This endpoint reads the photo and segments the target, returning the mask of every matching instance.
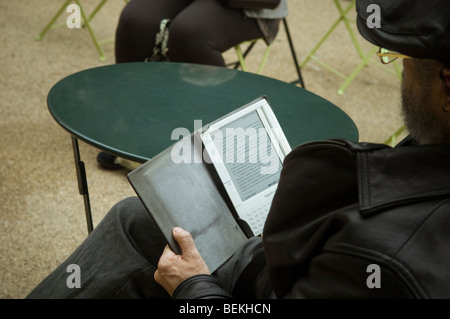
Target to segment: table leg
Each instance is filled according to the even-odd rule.
[[[298,83],[302,86],[301,87],[305,89],[305,85],[303,79],[300,69],[299,63],[296,55],[294,46],[293,41],[291,37],[286,18],[283,18],[283,23],[287,37],[289,45],[291,50],[291,54],[294,62],[298,77],[298,80],[296,81],[291,82],[291,84],[295,84]]]
[[[92,216],[91,211],[89,195],[85,166],[84,162],[81,161],[80,156],[78,141],[76,137],[72,136],[72,142],[74,157],[77,176],[78,181],[79,193],[83,196],[85,209],[86,220],[87,224],[88,234],[92,233],[93,227]]]

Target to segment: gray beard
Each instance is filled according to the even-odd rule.
[[[420,92],[413,92],[407,91],[403,83],[402,82],[401,90],[402,114],[406,127],[413,138],[420,144],[441,144],[450,142],[450,129],[448,123],[446,125],[442,123],[442,119],[436,118],[434,117],[434,113],[430,105],[428,105],[429,101],[426,100],[426,94],[420,94]]]

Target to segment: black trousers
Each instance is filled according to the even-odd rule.
[[[155,37],[160,29],[160,22],[164,19],[171,19],[168,47],[168,54],[169,60],[175,62],[196,63],[220,66],[224,66],[223,52],[244,41],[260,38],[263,36],[255,19],[246,18],[241,10],[225,8],[218,0],[131,0],[125,7],[121,14],[116,33],[116,63],[131,62],[141,62],[151,57],[155,43]]]
[[[154,281],[154,274],[160,257],[166,244],[165,239],[138,198],[134,197],[123,200],[115,205],[87,238],[67,259],[30,292],[27,298],[51,299],[80,298],[171,298],[164,289]],[[261,248],[261,238],[255,237],[247,242],[231,259],[213,274],[222,280],[224,289],[231,293],[240,275],[252,258],[252,252]],[[80,288],[73,287],[71,277],[74,273],[70,265],[75,265],[79,267],[80,281]]]

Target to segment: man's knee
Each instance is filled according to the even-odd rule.
[[[120,231],[134,247],[138,251],[150,262],[155,265],[156,265],[167,242],[161,231],[138,197],[130,197],[119,202],[111,209],[109,218],[116,225],[116,229]]]
[[[130,197],[125,199],[124,199],[119,202],[115,205],[113,207],[110,211],[108,215],[111,215],[108,217],[114,219],[123,225],[128,225],[131,223],[137,222],[139,223],[148,219],[149,215],[139,198],[135,197]]]

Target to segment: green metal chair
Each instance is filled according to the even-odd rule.
[[[240,66],[242,70],[248,72],[249,70],[246,64],[245,59],[248,54],[250,51],[254,46],[259,39],[254,39],[256,40],[246,41],[241,43],[235,46],[234,49],[236,53],[238,60],[238,62],[236,62],[236,67]],[[264,53],[259,65],[256,73],[261,75],[266,62],[269,55],[272,44],[269,45],[265,47]],[[244,53],[242,47],[246,45],[248,45]]]
[[[366,54],[363,50],[352,27],[351,23],[355,22],[354,20],[347,17],[349,13],[355,6],[355,0],[351,0],[349,4],[344,8],[339,0],[333,0],[334,3],[339,13],[339,16],[329,29],[306,57],[300,65],[301,69],[312,59],[335,74],[344,79],[344,83],[337,89],[337,94],[343,95],[345,90],[357,76],[361,71],[365,67],[371,62],[371,58],[374,57],[378,49],[377,47],[374,47]],[[346,75],[335,68],[315,56],[315,54],[335,30],[341,23],[343,23],[358,54],[361,59],[361,61],[356,68],[352,71],[350,75]],[[401,71],[396,63],[394,66],[395,70],[394,71],[381,67],[386,71],[400,78]]]
[[[355,21],[347,17],[349,13],[355,6],[356,0],[351,0],[346,7],[343,7],[339,0],[333,0],[339,14],[339,16],[329,29],[306,57],[300,65],[301,69],[311,60],[313,60],[340,77],[344,79],[344,81],[337,91],[337,94],[342,95],[346,89],[358,75],[372,60],[379,48],[374,46],[368,53],[364,52],[353,30],[351,23],[355,23]],[[335,68],[316,57],[315,54],[335,30],[341,23],[343,23],[358,54],[361,60],[359,64],[355,68],[348,76],[344,74]],[[401,69],[395,60],[392,64],[393,70],[381,65],[377,60],[375,66],[401,79]],[[385,140],[384,143],[391,146],[395,146],[399,137],[406,130],[404,126],[402,126]]]
[[[228,66],[234,66],[235,70],[239,67],[244,71],[248,71],[248,68],[246,64],[245,59],[252,49],[258,40],[264,41],[261,39],[254,39],[256,40],[246,41],[235,46],[234,49],[239,60],[236,62],[229,63]],[[294,64],[298,78],[290,83],[293,84],[299,84],[303,89],[305,86],[301,72],[294,45],[291,36],[286,17],[282,21],[289,45]],[[262,74],[265,65],[272,47],[272,43],[265,48],[264,53],[257,70],[257,74]],[[247,47],[243,53],[242,45],[244,46],[247,45]]]
[[[406,131],[406,127],[403,125],[396,131],[385,141],[384,140],[384,144],[388,145],[392,147],[393,147],[397,144],[398,140],[399,137]]]
[[[80,9],[80,13],[82,18],[82,26],[87,28],[97,50],[99,54],[101,62],[105,60],[105,55],[101,47],[104,44],[114,41],[113,39],[109,39],[101,41],[99,41],[90,24],[91,21],[105,4],[108,0],[101,0],[100,2],[94,9],[90,15],[87,15],[80,1],[81,0],[66,0],[63,4],[46,26],[42,30],[35,38],[37,40],[41,40],[46,34],[49,30],[60,27],[65,26],[65,24],[56,24],[59,17],[64,13],[66,9],[72,2],[78,5]],[[124,0],[125,4],[130,0]]]

